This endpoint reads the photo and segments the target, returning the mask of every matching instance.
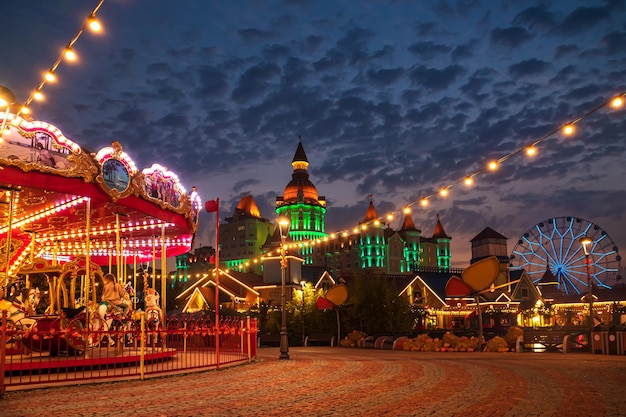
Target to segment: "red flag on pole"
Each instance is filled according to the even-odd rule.
[[[218,209],[218,201],[216,200],[207,200],[209,201],[205,201],[205,209],[208,213],[212,213],[217,211]]]

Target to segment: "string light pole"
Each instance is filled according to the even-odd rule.
[[[584,252],[585,258],[586,271],[587,279],[587,294],[586,296],[589,307],[589,327],[592,332],[594,327],[593,308],[593,304],[592,283],[590,267],[590,257],[591,251],[589,246],[593,243],[592,239],[586,236],[580,239],[580,241]]]
[[[288,336],[286,318],[286,270],[287,266],[286,251],[286,240],[289,232],[290,222],[288,218],[284,217],[280,217],[278,220],[278,225],[281,239],[280,254],[281,258],[280,262],[281,270],[281,320],[280,343],[280,352],[279,359],[289,359],[288,349]]]

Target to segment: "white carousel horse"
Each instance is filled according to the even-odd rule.
[[[8,308],[8,315],[7,322],[10,328],[16,326],[29,329],[37,320],[27,317],[36,314],[35,310],[39,303],[40,299],[40,290],[36,288],[27,289],[25,288],[19,291],[19,294],[9,301],[13,304]]]
[[[146,292],[144,299],[145,309],[145,317],[147,326],[149,330],[155,332],[159,330],[162,322],[163,322],[162,311],[159,305],[159,301],[160,297],[157,291],[149,287]],[[153,343],[157,343],[156,342],[159,336],[154,334]]]

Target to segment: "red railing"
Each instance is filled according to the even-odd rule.
[[[36,386],[84,382],[90,380],[142,379],[149,375],[185,373],[192,370],[218,368],[223,365],[246,362],[256,358],[257,334],[255,319],[224,316],[217,327],[212,319],[185,316],[168,320],[164,327],[155,328],[143,319],[137,322],[113,323],[108,330],[93,330],[92,326],[81,318],[71,320],[54,317],[39,318],[33,323],[17,323],[7,328],[6,312],[3,311],[0,339],[0,395],[9,389],[32,388]],[[216,350],[216,339],[220,341]]]

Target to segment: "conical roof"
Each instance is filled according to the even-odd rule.
[[[440,221],[439,216],[437,213],[437,222],[435,228],[433,232],[433,238],[446,239],[451,239],[445,232],[445,231]]]
[[[363,223],[373,221],[379,218],[379,217],[372,201],[370,201],[365,217],[362,222]]]
[[[404,218],[403,224],[402,225],[400,229],[400,231],[418,231],[418,230],[415,226],[413,221],[409,213],[407,213]]]
[[[248,216],[257,218],[261,218],[260,211],[252,195],[248,195],[242,197],[239,202],[234,213],[239,216]]]
[[[307,170],[308,166],[308,161],[302,144],[300,141],[292,162],[293,170],[292,179],[285,188],[283,198],[283,202],[288,203],[303,202],[311,204],[317,204],[319,199],[319,195],[315,186],[309,179],[309,175]]]

